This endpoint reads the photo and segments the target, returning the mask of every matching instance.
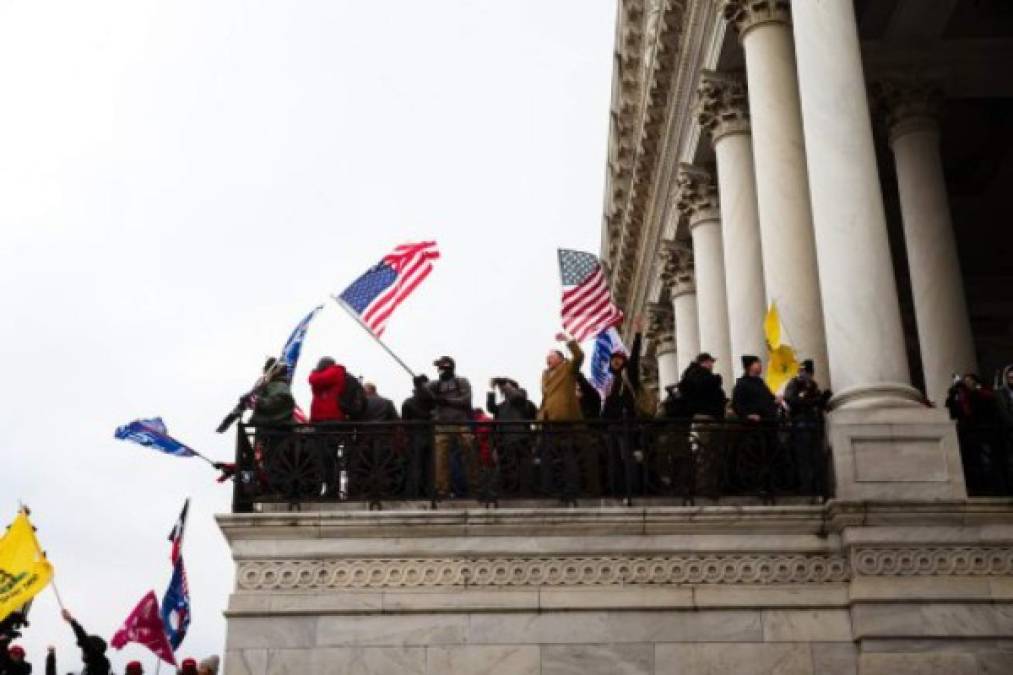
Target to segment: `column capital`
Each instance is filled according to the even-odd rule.
[[[698,166],[682,163],[679,167],[676,179],[677,190],[676,195],[676,207],[688,221],[691,230],[702,223],[720,219],[718,195],[717,187],[713,175],[708,171]]]
[[[774,23],[789,25],[791,21],[790,0],[720,0],[720,7],[725,20],[735,27],[741,40],[750,29],[762,24]]]
[[[660,345],[673,341],[674,317],[674,311],[671,302],[655,302],[649,304],[647,308],[648,316],[648,324],[646,330],[646,335],[651,342]]]
[[[918,131],[927,131],[938,132],[938,126],[944,100],[942,89],[934,83],[920,80],[899,78],[879,80],[872,85],[871,92],[875,105],[883,111],[888,128],[890,142],[906,134]]]
[[[697,90],[697,120],[701,127],[710,133],[714,145],[723,137],[732,134],[747,134],[751,132],[748,102],[748,93],[745,80],[741,76],[704,70],[701,74],[701,80]]]
[[[675,299],[681,296],[688,295],[696,293],[695,278],[695,269],[691,266],[687,266],[679,271],[675,278],[671,291],[671,297]]]

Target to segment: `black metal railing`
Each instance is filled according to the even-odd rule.
[[[992,424],[979,425],[957,422],[957,431],[961,457],[967,490],[970,496],[1013,496],[1013,472],[1009,461],[1013,458],[1013,428]]]
[[[426,500],[434,506],[447,499],[468,499],[492,507],[505,500],[550,498],[572,506],[583,500],[613,499],[628,504],[645,497],[664,497],[691,504],[699,497],[755,496],[770,504],[785,496],[824,498],[828,495],[828,452],[821,422],[768,424],[702,420],[670,421],[645,420],[618,423],[603,421],[572,423],[480,422],[449,426],[426,423],[342,423],[269,428],[239,426],[234,511],[250,511],[255,503],[360,502],[372,509],[393,501]]]

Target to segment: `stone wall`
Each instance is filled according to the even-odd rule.
[[[236,588],[229,603],[226,670],[229,675],[299,673],[529,673],[776,674],[914,673],[1013,673],[1013,503],[963,501],[768,507],[678,507],[359,512],[225,515],[218,520],[232,547],[237,566]]]

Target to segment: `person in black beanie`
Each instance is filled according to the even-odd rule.
[[[736,382],[732,396],[732,409],[738,418],[752,422],[771,421],[776,420],[778,412],[778,400],[770,390],[761,376],[762,370],[762,364],[758,356],[744,355],[742,359],[744,373]]]

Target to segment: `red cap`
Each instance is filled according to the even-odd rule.
[[[12,656],[19,656],[23,658],[25,656],[25,652],[23,648],[19,645],[15,645],[8,648],[8,653]]]
[[[194,658],[187,658],[182,661],[181,666],[183,668],[190,667],[197,668],[197,663]]]

